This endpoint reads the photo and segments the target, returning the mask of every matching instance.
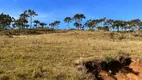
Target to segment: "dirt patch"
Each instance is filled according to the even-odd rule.
[[[136,72],[140,73],[137,75],[133,73],[129,73],[125,75],[122,73],[118,73],[114,76],[118,79],[116,80],[142,80],[142,62],[133,61],[130,65],[129,67],[135,72]],[[107,72],[103,71],[100,73],[100,75],[102,78],[102,80],[112,80],[114,79],[110,76],[109,76]]]
[[[114,60],[107,63],[107,62],[103,60],[99,60],[87,61],[83,63],[84,68],[85,67],[88,77],[89,77],[91,73],[91,77],[93,77],[93,80],[142,80],[142,60],[140,59],[123,58],[121,58],[117,59],[119,60]],[[88,80],[91,78],[86,79]],[[92,78],[90,79],[92,80]]]

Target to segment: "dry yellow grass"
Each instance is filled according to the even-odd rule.
[[[80,79],[78,78],[83,76],[83,74],[79,73],[74,65],[75,62],[81,58],[84,60],[100,58],[102,58],[106,55],[115,55],[120,52],[124,52],[128,53],[133,57],[142,57],[142,38],[140,37],[136,37],[132,36],[132,33],[129,33],[123,34],[123,38],[121,39],[122,34],[118,33],[114,33],[113,39],[111,39],[110,34],[111,33],[105,32],[100,32],[80,31],[69,31],[71,32],[63,33],[44,34],[42,35],[30,35],[24,36],[26,35],[16,37],[14,38],[10,38],[6,36],[1,36],[0,39],[0,80],[4,79],[8,80],[61,80],[78,80]]]

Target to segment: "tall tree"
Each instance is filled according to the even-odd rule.
[[[98,21],[94,19],[95,20],[88,20],[85,24],[88,28],[90,30],[94,29],[97,25],[98,23]]]
[[[28,24],[28,19],[29,15],[27,14],[27,10],[26,10],[21,14],[20,15],[19,21],[21,21],[22,25],[22,27],[26,28]]]
[[[56,27],[57,25],[57,30],[60,24],[60,21],[57,20],[53,22]]]
[[[41,28],[46,28],[44,27],[48,24],[41,22],[43,23],[40,23]]]
[[[82,26],[82,20],[87,18],[83,15],[85,14],[75,14],[74,17],[73,17],[76,22],[74,22],[79,24],[78,29],[81,30]]]
[[[52,26],[50,27],[54,29],[55,25],[54,21],[53,23],[50,23],[49,26]]]
[[[38,28],[38,24],[40,24],[40,21],[38,20],[34,20],[35,26],[37,28]]]
[[[106,17],[100,19],[99,18],[98,23],[101,23],[101,27],[104,27],[105,26],[106,18]]]
[[[99,31],[99,28],[102,28],[98,26],[100,25],[98,25],[101,21],[98,19],[94,19],[93,21],[92,19],[93,27],[98,29]]]
[[[114,29],[116,26],[118,32],[119,30],[120,32],[121,21],[122,20],[115,20],[113,24]]]
[[[30,28],[32,28],[33,18],[33,17],[38,15],[39,14],[35,14],[37,13],[33,10],[30,9],[27,11],[29,16],[30,16]]]
[[[140,22],[139,29],[140,30],[142,30],[142,22]]]
[[[76,22],[75,21],[74,25],[78,30],[82,24],[80,24]]]
[[[139,30],[139,29],[141,25],[141,20],[139,19],[134,19],[129,22],[131,22],[131,26],[133,31],[135,30]]]
[[[5,29],[10,28],[10,26],[13,21],[13,17],[10,16],[6,14],[2,13],[0,15],[0,27],[1,29]]]
[[[72,18],[70,17],[66,17],[64,20],[65,24],[66,22],[69,30],[70,29],[70,25],[68,25],[72,22]]]
[[[23,29],[28,25],[24,23],[28,23],[28,21],[24,19],[20,18],[16,20],[14,24],[18,29]]]
[[[87,30],[91,30],[92,28],[91,20],[92,22],[91,18],[90,20],[87,20],[84,25],[85,26],[89,29]]]
[[[109,30],[113,31],[114,27],[113,26],[114,21],[115,20],[109,19],[105,21],[104,25],[109,27]]]

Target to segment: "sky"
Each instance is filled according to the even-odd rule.
[[[88,19],[92,19],[101,18],[105,17],[109,19],[116,19],[129,20],[137,18],[142,19],[142,0],[0,0],[0,13],[3,13],[8,14],[16,18],[18,18],[21,13],[25,10],[30,9],[35,10],[35,12],[39,15],[33,19],[37,19],[43,22],[50,23],[56,20],[60,20],[63,23],[64,18],[68,16],[73,17],[74,14],[81,13],[79,14],[83,13],[86,17]],[[63,25],[61,26],[65,26],[65,24]],[[63,28],[65,27],[61,27]]]

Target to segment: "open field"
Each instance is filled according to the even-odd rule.
[[[113,56],[118,54],[119,53],[129,53],[131,57],[137,57],[142,58],[142,33],[119,33],[101,32],[81,31],[70,31],[66,33],[41,34],[43,35],[26,35],[18,36],[14,38],[10,38],[6,36],[0,36],[0,80],[80,80],[78,79],[84,76],[84,74],[79,72],[74,64],[80,59],[87,60],[97,59],[104,58],[104,56],[110,55]]]

